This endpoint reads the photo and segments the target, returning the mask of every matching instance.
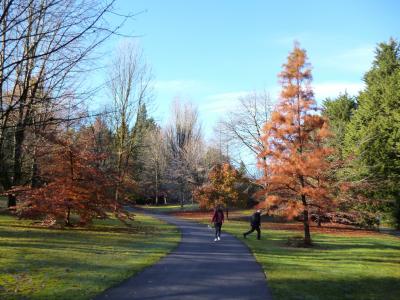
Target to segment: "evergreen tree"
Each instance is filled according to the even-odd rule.
[[[335,153],[337,153],[337,158],[341,160],[344,158],[343,151],[346,128],[356,108],[356,99],[352,97],[346,93],[340,95],[335,99],[326,99],[323,103],[323,114],[329,121],[330,128],[332,135],[329,139],[328,145],[336,149]]]
[[[144,137],[149,130],[154,130],[157,126],[153,118],[148,118],[147,108],[145,103],[144,103],[139,106],[136,120],[132,133],[132,137],[135,141],[135,144],[140,145],[143,141]]]
[[[400,52],[398,42],[392,39],[387,43],[382,43],[378,45],[375,58],[372,67],[363,77],[367,87],[360,95],[358,101],[358,108],[348,126],[345,137],[345,154],[354,155],[355,176],[359,179],[367,179],[372,180],[380,185],[374,196],[398,201],[394,207],[399,207],[400,197],[400,189],[399,185],[400,175]],[[397,226],[400,226],[400,220],[397,218]]]
[[[156,130],[157,126],[153,118],[149,118],[147,113],[147,109],[145,103],[143,103],[139,106],[135,124],[132,130],[131,137],[133,140],[133,152],[132,156],[134,165],[134,178],[139,179],[140,175],[144,169],[143,163],[140,157],[144,155],[145,141],[147,133],[151,131]]]

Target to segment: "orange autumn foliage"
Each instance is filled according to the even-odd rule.
[[[225,207],[242,207],[246,205],[246,200],[237,189],[236,186],[242,179],[241,174],[232,166],[228,163],[221,164],[218,164],[213,167],[208,176],[209,182],[200,187],[193,192],[194,199],[198,202],[201,209],[206,209],[221,205]]]
[[[271,120],[265,124],[263,130],[264,134],[262,139],[265,150],[259,154],[260,166],[264,172],[261,182],[265,187],[266,199],[264,207],[290,218],[301,216],[304,224],[305,244],[311,244],[311,238],[309,228],[309,216],[312,211],[323,211],[327,208],[331,208],[335,205],[331,197],[329,171],[332,165],[327,158],[332,154],[332,149],[326,147],[324,141],[330,134],[326,120],[319,115],[310,85],[312,78],[311,69],[307,61],[306,52],[296,44],[293,51],[288,57],[287,63],[283,65],[283,70],[279,75],[282,86],[281,99],[272,115]],[[267,158],[266,161],[262,160],[263,156]]]
[[[85,225],[95,218],[108,218],[108,213],[112,212],[123,221],[133,217],[124,211],[122,205],[114,201],[112,190],[114,185],[114,176],[101,169],[101,162],[107,157],[103,154],[94,151],[94,140],[87,131],[80,134],[67,133],[56,136],[46,136],[47,145],[39,155],[41,183],[39,187],[21,187],[14,189],[18,196],[19,204],[16,212],[20,217],[42,219],[44,225],[52,225],[58,223],[64,224],[68,226],[72,225],[72,217],[77,217],[80,225]]]

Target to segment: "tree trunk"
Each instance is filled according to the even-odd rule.
[[[66,222],[65,220],[66,226],[71,226],[70,218],[70,214],[71,210],[69,206],[67,209]]]
[[[37,148],[35,144],[33,150],[32,154],[33,158],[31,168],[31,186],[32,188],[37,187],[39,187],[40,183],[39,174],[39,169],[36,156],[36,150]]]
[[[21,183],[22,177],[22,146],[24,139],[24,129],[22,125],[18,125],[16,129],[14,137],[15,137],[14,159],[14,169],[13,186],[18,185]]]
[[[181,209],[183,209],[184,198],[184,194],[182,190],[181,193],[181,202],[180,200],[181,204],[180,202],[181,206]]]
[[[119,201],[119,197],[120,197],[119,193],[119,189],[121,184],[122,179],[121,168],[122,156],[120,153],[118,157],[117,174],[117,178],[115,186],[114,199],[115,202],[114,207],[114,213],[117,209],[117,204]]]
[[[262,157],[263,163],[263,164],[265,167],[266,169],[267,163],[267,157],[265,156]],[[263,188],[266,189],[267,189],[268,186],[266,181],[263,180],[262,183]]]
[[[317,226],[320,227],[322,226],[323,213],[322,213],[321,209],[318,209],[317,216]]]
[[[118,153],[117,170],[117,180],[115,188],[114,198],[115,202],[115,207],[114,211],[116,211],[117,207],[117,203],[119,202],[120,194],[120,190],[119,190],[122,184],[124,178],[123,163],[123,159],[122,146]]]
[[[4,157],[3,151],[4,150],[0,149],[0,184],[2,185],[3,189],[7,191],[7,190],[11,188],[12,184],[8,171]]]
[[[117,205],[119,197],[119,182],[117,182],[115,187],[114,200],[115,204],[114,202],[114,212],[118,211],[117,210]]]
[[[9,195],[8,193],[8,208],[15,207],[16,205],[16,197],[15,195],[10,193]]]
[[[156,193],[155,197],[156,195],[155,200],[157,206],[158,204],[158,174],[157,169],[156,167],[155,176],[155,181],[156,179],[155,186],[155,193],[156,191],[155,195]]]
[[[304,209],[303,211],[303,215],[304,233],[304,244],[308,246],[309,246],[312,244],[310,232],[309,223],[309,219],[308,206],[307,204],[305,195],[303,195],[301,196]]]
[[[316,221],[318,227],[322,227],[323,216],[321,211],[318,211],[316,218],[317,218]]]

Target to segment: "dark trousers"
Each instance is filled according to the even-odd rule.
[[[256,226],[252,225],[251,229],[247,232],[243,234],[246,236],[251,233],[255,231],[257,231],[257,239],[260,239],[261,233],[260,226]]]
[[[222,223],[214,223],[215,231],[215,238],[220,237],[221,233],[221,231]]]

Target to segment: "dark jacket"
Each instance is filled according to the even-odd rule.
[[[216,209],[218,210],[215,210],[212,220],[212,222],[217,223],[223,223],[224,221],[224,214],[222,210],[220,209]]]
[[[256,227],[260,227],[261,221],[261,214],[257,212],[256,212],[252,215],[251,220],[251,226]]]

